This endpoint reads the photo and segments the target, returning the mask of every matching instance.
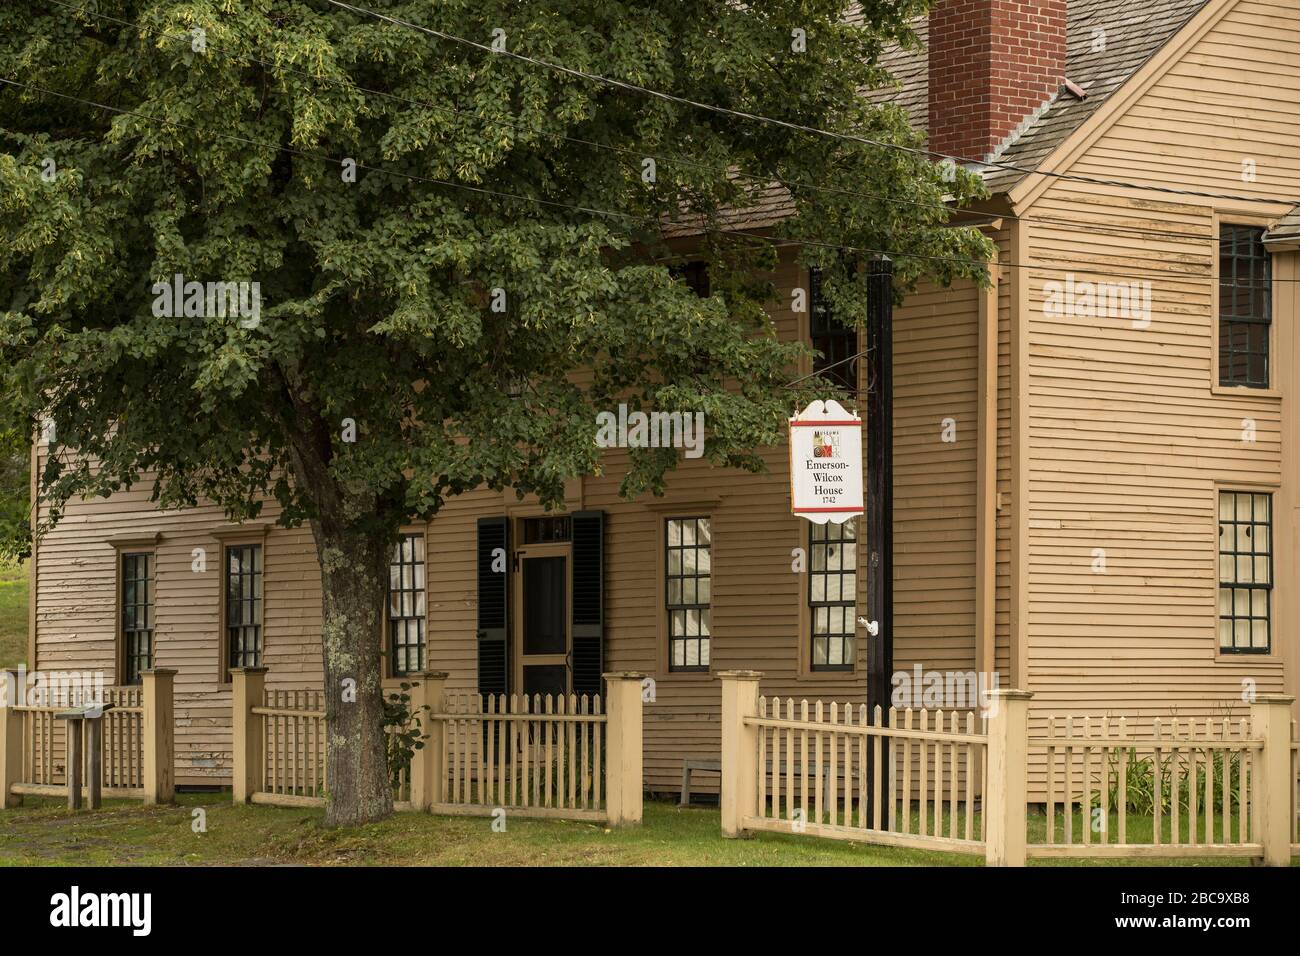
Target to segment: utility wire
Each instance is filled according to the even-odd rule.
[[[1240,201],[1297,204],[1297,200],[1210,192],[1140,184],[1118,180],[1047,171],[989,160],[984,160],[877,140],[855,134],[825,130],[763,115],[702,102],[621,80],[611,78],[507,50],[496,50],[485,44],[338,0],[324,0],[334,6],[443,39],[469,46],[494,55],[507,57],[569,75],[639,93],[671,102],[742,119],[770,124],[796,131],[852,142],[991,168],[1082,183],[1197,197]]]
[[[667,165],[682,165],[717,173],[717,167],[675,154],[657,154],[642,150],[557,133],[541,128],[403,96],[330,76],[325,76],[259,58],[251,54],[225,50],[208,43],[205,49],[230,59],[239,59],[271,70],[294,74],[315,82],[322,81],[409,105],[468,118],[532,134],[556,138],[579,145],[621,153]],[[1135,226],[1094,224],[1052,217],[1021,215],[1009,213],[987,213],[999,219],[1021,222],[1039,222],[1094,234],[1208,241],[1215,243],[1233,242],[1233,239]],[[939,210],[949,214],[958,211],[981,212],[940,203],[911,200],[782,178],[772,174],[757,174],[734,168],[730,173],[763,186],[779,185],[791,191],[804,190],[842,195],[894,204]],[[54,5],[85,15],[150,32],[157,36],[188,42],[192,35],[172,32],[56,0],[46,0]]]

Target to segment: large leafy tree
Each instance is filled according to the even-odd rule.
[[[0,561],[27,558],[31,547],[30,521],[29,462],[28,458],[29,450],[26,433],[15,429],[0,430]]]
[[[893,249],[902,289],[918,275],[976,274],[987,243],[971,230],[944,228],[944,197],[968,198],[980,188],[963,170],[950,183],[924,155],[729,117],[533,65],[314,0],[10,0],[0,11],[0,77],[24,86],[0,86],[0,364],[8,420],[25,433],[52,419],[62,448],[39,476],[53,522],[69,500],[149,482],[162,508],[216,501],[237,521],[276,499],[282,524],[309,522],[319,550],[329,733],[329,822],[374,820],[392,810],[381,728],[381,631],[389,550],[402,521],[434,515],[448,498],[486,484],[561,503],[565,478],[599,472],[595,414],[620,402],[706,413],[708,459],[717,466],[759,470],[758,448],[780,442],[794,350],[777,342],[768,314],[778,241],[801,239],[857,249],[848,256],[814,244],[841,316],[861,314],[862,286],[850,264],[875,249]],[[916,43],[910,25],[925,0],[774,0],[740,5],[729,0],[367,0],[369,9],[486,44],[500,37],[508,50],[710,103],[878,141],[919,146],[899,108],[873,105],[862,93],[890,82],[877,60],[885,45]],[[260,317],[155,315],[153,284],[179,274],[191,281],[260,282]],[[673,276],[666,221],[691,222],[710,263],[713,295],[701,301]],[[775,177],[791,183],[792,214],[773,230],[729,229],[725,211],[751,204],[756,185]],[[658,449],[634,456],[623,493],[659,492],[676,457]],[[356,704],[337,693],[345,680],[357,681]]]

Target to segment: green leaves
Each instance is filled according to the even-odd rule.
[[[705,412],[708,460],[724,468],[760,469],[759,449],[780,442],[799,345],[778,340],[767,310],[786,305],[770,276],[779,259],[770,237],[748,228],[666,239],[666,220],[719,223],[777,178],[793,183],[775,238],[805,242],[804,260],[822,262],[837,315],[864,315],[862,278],[820,244],[892,251],[903,286],[921,276],[978,275],[989,245],[973,231],[945,228],[944,196],[974,197],[982,187],[963,171],[950,185],[923,156],[718,115],[574,77],[322,5],[291,0],[115,0],[93,13],[13,4],[0,11],[0,75],[135,113],[129,116],[42,94],[0,87],[0,380],[13,424],[23,432],[48,415],[82,456],[49,466],[44,494],[57,511],[71,496],[112,493],[148,472],[164,505],[216,500],[233,516],[254,512],[265,494],[281,501],[285,523],[323,515],[387,533],[481,483],[562,501],[564,478],[599,469],[594,416],[624,400],[662,411]],[[872,105],[860,92],[889,81],[874,59],[887,44],[915,41],[908,22],[922,3],[874,0],[852,21],[849,2],[805,0],[746,5],[725,2],[408,2],[382,4],[384,12],[482,43],[501,27],[510,50],[735,109],[900,145],[921,145],[898,109]],[[154,315],[150,287],[177,274],[198,282],[259,282],[263,307],[256,329],[228,317]],[[660,492],[679,456],[652,449],[634,454],[623,493]],[[712,295],[700,300],[666,270],[686,257],[708,260]],[[807,51],[791,52],[794,28],[806,31]],[[654,182],[642,181],[644,157],[657,157]],[[47,157],[59,167],[53,183],[40,176]],[[204,30],[206,51],[194,52],[188,36]],[[356,441],[343,439],[342,420],[356,421]]]

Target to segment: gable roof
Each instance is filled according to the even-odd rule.
[[[1088,93],[1082,100],[1063,89],[1030,117],[989,157],[970,157],[1029,168],[1034,168],[1092,115],[1199,11],[1209,0],[1069,0],[1067,11],[1067,57],[1065,77]],[[905,109],[915,128],[925,131],[928,124],[928,58],[926,50],[903,51],[896,49],[882,57],[882,62],[900,83],[896,89],[873,92],[872,98],[881,102],[893,102]],[[1026,174],[1012,170],[978,167],[993,193],[1005,191]],[[917,34],[926,41],[929,25],[923,20],[917,24]]]
[[[1064,77],[1088,93],[1084,100],[1063,89],[1023,122],[990,157],[974,157],[1033,170],[1086,121],[1211,0],[1067,0],[1067,59]],[[928,132],[928,17],[921,17],[912,24],[921,45],[920,49],[889,48],[881,53],[880,62],[896,80],[895,86],[864,92],[871,101],[901,106],[915,130]],[[743,207],[723,211],[718,223],[725,228],[748,229],[771,227],[795,211],[788,189],[777,184],[754,187]],[[1007,192],[1029,174],[1020,171],[974,165],[972,170],[983,175],[992,194]],[[698,232],[698,225],[682,223],[669,226],[665,235],[682,236]],[[1300,238],[1300,206],[1274,228],[1294,220],[1294,238]],[[1093,43],[1098,30],[1104,31],[1104,43]],[[1269,233],[1280,241],[1293,235]]]

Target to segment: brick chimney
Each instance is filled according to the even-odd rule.
[[[929,17],[929,148],[934,151],[976,159],[985,159],[1026,118],[1058,91],[1063,81],[1066,58],[1066,0],[933,0]]]

